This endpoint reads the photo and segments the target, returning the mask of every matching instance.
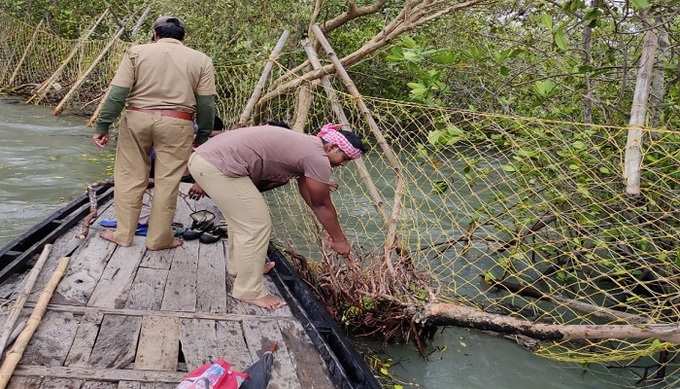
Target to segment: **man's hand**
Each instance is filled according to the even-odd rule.
[[[335,241],[331,239],[329,243],[331,248],[340,255],[347,257],[349,256],[351,250],[351,246],[349,243],[346,239],[341,241]]]
[[[109,138],[108,134],[107,134],[96,133],[92,135],[92,141],[99,149],[103,149],[107,144],[109,140]]]
[[[188,193],[190,199],[197,200],[201,199],[202,197],[206,195],[204,190],[202,189],[198,183],[194,183],[190,189]]]

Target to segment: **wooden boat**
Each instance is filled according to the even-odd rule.
[[[271,247],[269,255],[276,263],[276,268],[265,279],[267,289],[285,299],[288,305],[275,311],[268,311],[230,298],[229,291],[233,280],[226,273],[226,240],[211,245],[190,240],[178,249],[155,252],[145,251],[143,237],[136,237],[132,247],[121,247],[98,238],[99,220],[113,216],[112,187],[106,184],[95,191],[100,213],[85,240],[76,239],[81,230],[78,224],[88,214],[89,202],[86,194],[74,200],[0,250],[0,294],[9,308],[12,291],[20,284],[21,274],[47,243],[53,243],[53,248],[22,314],[26,318],[61,257],[70,256],[70,264],[55,293],[10,382],[10,388],[173,388],[186,373],[215,358],[223,358],[242,371],[275,341],[280,346],[275,356],[270,388],[380,388],[370,370],[280,252]],[[175,220],[186,225],[190,223],[189,213],[197,209],[207,209],[220,214],[209,199],[194,201],[185,196],[189,186],[182,185]],[[150,190],[145,196],[146,202],[152,194]]]

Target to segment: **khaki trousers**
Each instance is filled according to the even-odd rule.
[[[193,135],[193,127],[191,121],[161,116],[157,113],[126,111],[120,122],[114,173],[114,196],[117,227],[113,237],[120,243],[132,243],[141,210],[144,192],[147,187],[150,167],[149,152],[153,146],[156,154],[154,182],[154,193],[146,242],[146,246],[151,249],[161,249],[170,246],[174,239],[171,226],[175,213],[179,184],[192,149]]]
[[[233,297],[241,299],[253,299],[265,296],[267,293],[263,285],[263,270],[272,228],[272,224],[268,207],[262,195],[257,189],[249,177],[229,177],[224,175],[215,167],[199,155],[194,153],[189,160],[189,170],[196,181],[212,199],[220,209],[228,225],[229,242],[228,269],[229,273],[236,276],[232,292]]]

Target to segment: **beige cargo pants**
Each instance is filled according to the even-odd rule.
[[[257,189],[249,177],[227,177],[211,164],[199,155],[194,153],[189,160],[189,169],[195,180],[213,200],[220,209],[228,226],[229,241],[228,266],[229,273],[236,276],[231,295],[236,298],[250,300],[265,296],[267,292],[263,284],[263,272],[272,226],[269,209],[262,195]]]
[[[153,146],[156,154],[153,198],[146,242],[146,246],[151,249],[162,249],[170,246],[174,239],[171,226],[175,212],[180,181],[191,153],[194,134],[191,121],[162,116],[158,113],[152,113],[133,111],[126,111],[120,122],[114,173],[114,197],[117,226],[113,239],[122,243],[131,243],[138,223],[144,192],[147,187],[150,168],[149,152]]]

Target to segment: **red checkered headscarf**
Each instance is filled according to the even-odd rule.
[[[362,154],[361,150],[358,149],[352,145],[338,129],[342,128],[342,124],[334,124],[328,123],[322,127],[317,136],[326,142],[335,145],[347,155],[350,159],[358,159]]]

